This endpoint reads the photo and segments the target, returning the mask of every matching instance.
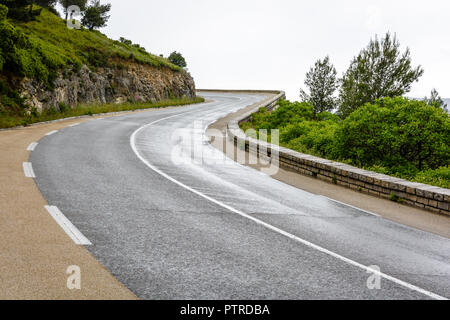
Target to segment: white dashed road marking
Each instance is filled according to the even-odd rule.
[[[54,130],[49,132],[45,135],[48,136],[52,135],[58,132],[58,130]]]
[[[63,214],[56,206],[45,206],[45,208],[59,225],[74,242],[75,244],[80,245],[92,245],[92,243],[73,225]]]
[[[32,165],[30,162],[24,162],[23,164],[23,168],[25,176],[28,178],[36,178],[35,174],[33,170]]]
[[[38,144],[39,143],[34,142],[32,143],[28,146],[27,151],[34,151]]]

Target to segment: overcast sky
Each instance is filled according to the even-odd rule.
[[[303,83],[305,74],[317,59],[329,55],[340,76],[347,68],[352,58],[377,34],[381,35],[388,31],[396,33],[403,47],[408,46],[411,50],[414,65],[422,65],[426,72],[408,95],[412,97],[424,97],[435,87],[442,97],[450,97],[450,1],[446,0],[379,0],[375,1],[353,0],[314,0],[307,1],[291,0],[102,0],[112,4],[111,18],[108,27],[100,30],[116,40],[122,36],[142,45],[151,53],[167,55],[174,50],[180,51],[185,57],[198,88],[259,89],[281,89],[286,91],[290,100],[298,100],[298,92]]]

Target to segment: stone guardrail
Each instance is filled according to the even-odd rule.
[[[259,150],[263,151],[260,157],[270,157],[273,161],[272,153],[278,152],[278,163],[280,167],[358,191],[364,193],[433,212],[450,216],[450,189],[447,189],[409,181],[357,168],[346,164],[324,159],[310,155],[304,154],[282,147],[273,148],[272,144],[249,137],[240,129],[239,124],[249,120],[253,114],[263,107],[270,111],[277,105],[278,101],[285,98],[285,93],[280,91],[273,92],[276,96],[254,108],[250,111],[230,121],[227,128],[228,137],[238,146],[252,153],[259,154]]]

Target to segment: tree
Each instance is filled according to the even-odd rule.
[[[108,14],[111,9],[111,4],[101,5],[99,0],[92,1],[92,5],[88,7],[84,13],[82,21],[83,26],[91,30],[99,28],[106,26],[107,22],[110,17]]]
[[[169,55],[168,60],[173,64],[178,66],[182,68],[185,68],[187,65],[185,58],[182,55],[182,54],[175,51]]]
[[[72,6],[78,6],[82,12],[86,10],[87,2],[87,0],[58,0],[61,5],[63,8],[65,15],[65,20],[67,21],[69,17],[69,8]]]
[[[429,99],[426,96],[424,100],[428,105],[433,106],[437,108],[441,108],[447,111],[447,106],[439,95],[439,94],[436,89],[434,89],[431,91],[431,95]]]
[[[400,44],[395,35],[392,37],[388,32],[384,38],[380,40],[376,37],[370,41],[369,45],[359,53],[359,55],[353,59],[349,68],[341,79],[340,100],[339,112],[341,116],[346,117],[355,110],[366,103],[374,103],[376,99],[387,97],[392,97],[401,96],[410,91],[412,83],[416,81],[423,74],[423,70],[420,66],[413,68],[411,64],[411,60],[409,47],[402,54],[399,49]]]
[[[336,70],[330,62],[328,55],[324,60],[318,60],[306,75],[305,85],[308,87],[310,94],[306,93],[302,88],[300,91],[300,96],[302,101],[311,103],[314,107],[314,114],[326,111],[330,111],[335,108],[336,101],[334,94],[338,87]]]

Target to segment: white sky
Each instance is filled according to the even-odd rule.
[[[375,34],[383,35],[387,30],[396,33],[403,47],[410,46],[414,65],[422,65],[426,72],[408,96],[424,97],[434,86],[443,97],[450,97],[450,0],[387,0],[368,1],[360,0],[312,0],[308,1],[290,0],[102,0],[112,4],[111,18],[108,27],[100,30],[116,40],[122,36],[142,45],[151,53],[167,55],[174,50],[180,51],[185,57],[198,88],[259,89],[281,89],[286,91],[290,100],[298,100],[298,92],[303,83],[305,74],[317,59],[329,55],[340,76],[347,68],[352,58],[364,47]]]

